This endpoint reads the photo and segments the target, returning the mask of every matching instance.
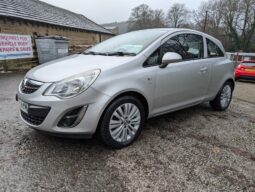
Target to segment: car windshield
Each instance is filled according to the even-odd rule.
[[[242,65],[250,67],[255,67],[255,63],[249,62],[243,62]]]
[[[127,55],[134,56],[141,52],[158,38],[167,32],[164,30],[143,30],[145,31],[140,31],[132,32],[117,36],[107,40],[93,47],[85,52],[84,54],[101,55],[111,56],[115,55],[122,56]]]

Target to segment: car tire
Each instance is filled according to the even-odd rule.
[[[225,83],[219,92],[214,100],[210,102],[211,107],[215,110],[218,111],[223,111],[227,110],[232,100],[233,90],[234,88],[232,83],[228,81],[228,82]]]
[[[99,129],[99,135],[103,143],[107,146],[114,149],[121,149],[126,147],[130,145],[137,139],[140,134],[145,122],[145,111],[144,107],[140,101],[136,98],[132,96],[125,96],[117,99],[111,103],[105,111],[102,117]]]

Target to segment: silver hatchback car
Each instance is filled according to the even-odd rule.
[[[97,133],[105,144],[113,148],[122,148],[132,144],[140,134],[146,120],[150,118],[203,103],[209,101],[213,109],[222,111],[227,109],[230,105],[234,88],[234,66],[231,61],[226,58],[225,51],[220,41],[206,34],[192,30],[184,29],[148,29],[129,33],[114,37],[95,46],[83,53],[74,55],[38,66],[29,71],[19,86],[17,98],[20,104],[20,115],[23,121],[31,127],[37,130],[60,136],[81,138],[90,137]]]

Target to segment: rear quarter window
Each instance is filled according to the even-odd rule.
[[[223,52],[219,47],[220,46],[218,46],[212,41],[208,39],[206,39],[207,44],[208,58],[223,57],[224,57],[224,53]]]

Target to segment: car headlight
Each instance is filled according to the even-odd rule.
[[[95,81],[99,75],[100,74],[100,70],[92,70],[94,71],[89,71],[85,73],[78,75],[72,77],[61,81],[59,82],[54,83],[48,87],[44,94],[46,96],[56,96],[62,99],[65,99],[74,97],[80,94],[89,88]]]

